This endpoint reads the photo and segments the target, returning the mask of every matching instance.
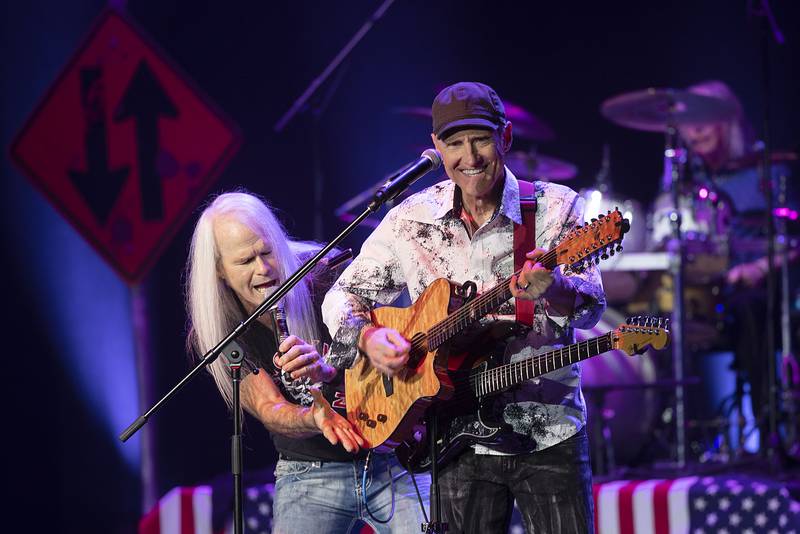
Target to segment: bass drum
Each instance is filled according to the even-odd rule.
[[[592,451],[592,461],[596,464],[596,458],[606,458],[605,438],[601,438],[603,417],[606,417],[613,449],[613,459],[617,466],[632,465],[647,444],[653,430],[659,410],[659,390],[642,386],[657,379],[656,351],[648,349],[644,354],[629,356],[619,349],[581,361],[582,379],[582,388],[587,405],[589,434]],[[592,330],[576,330],[577,340],[583,341],[606,333],[625,323],[625,317],[615,309],[607,308],[598,324]]]

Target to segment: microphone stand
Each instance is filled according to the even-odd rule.
[[[230,332],[215,346],[204,355],[199,363],[164,396],[120,434],[119,439],[124,443],[149,421],[151,416],[157,411],[204,368],[216,360],[220,354],[225,354],[230,363],[234,388],[233,406],[235,431],[232,440],[232,472],[234,479],[235,496],[234,501],[234,534],[243,534],[243,515],[241,493],[241,480],[242,472],[240,403],[238,391],[241,364],[244,360],[244,353],[236,341],[257,319],[271,308],[311,271],[325,256],[348,236],[362,221],[375,212],[386,202],[394,198],[410,186],[413,181],[407,179],[389,182],[376,193],[371,203],[345,229],[295,272],[255,309],[253,313]],[[440,162],[433,164],[431,170],[439,166]]]

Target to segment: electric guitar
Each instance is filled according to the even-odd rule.
[[[443,278],[438,279],[428,286],[412,306],[406,308],[380,307],[371,312],[372,323],[378,326],[393,328],[411,342],[408,365],[393,377],[385,376],[373,367],[366,356],[359,357],[351,369],[345,370],[345,391],[348,420],[357,428],[366,441],[368,448],[390,450],[413,436],[414,430],[431,402],[449,399],[455,389],[448,373],[449,341],[512,297],[509,278],[479,296],[475,296],[476,286],[473,281],[460,285]],[[617,209],[572,230],[563,241],[540,258],[539,262],[549,270],[563,263],[577,272],[621,250],[621,240],[631,226]]]
[[[643,353],[649,346],[659,350],[667,346],[669,339],[669,319],[649,317],[635,317],[620,325],[614,330],[603,335],[511,363],[499,365],[485,359],[474,368],[450,374],[455,387],[455,393],[451,399],[437,405],[438,427],[436,443],[437,463],[442,465],[473,443],[488,445],[502,444],[503,431],[509,430],[509,425],[503,422],[502,413],[503,407],[495,396],[523,382],[611,350],[621,350],[630,356]],[[432,461],[430,453],[429,441],[424,434],[424,429],[420,428],[415,438],[398,446],[395,451],[404,466],[416,472],[430,469]]]

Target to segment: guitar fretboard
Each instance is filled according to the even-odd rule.
[[[502,391],[523,381],[531,379],[602,353],[612,349],[612,331],[601,336],[583,341],[515,362],[498,366],[484,371],[476,370],[469,374],[470,388],[476,397],[487,396]]]
[[[476,321],[497,308],[512,297],[509,285],[512,278],[519,275],[521,271],[517,271],[512,275],[482,295],[467,303],[458,310],[430,328],[427,334],[427,351],[433,351],[456,335],[462,332]],[[544,254],[538,261],[549,270],[557,266],[556,257],[556,248]]]

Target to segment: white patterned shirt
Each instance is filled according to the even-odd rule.
[[[507,167],[501,202],[492,217],[470,237],[460,215],[460,192],[453,181],[446,180],[413,195],[391,210],[364,243],[360,252],[327,294],[322,307],[323,318],[333,339],[329,357],[331,365],[341,369],[350,367],[358,356],[357,341],[362,327],[370,322],[370,310],[377,304],[391,304],[407,289],[412,302],[436,279],[445,278],[458,283],[475,282],[479,295],[506,280],[514,271],[513,223],[522,224],[518,181]],[[507,446],[491,449],[476,445],[478,453],[518,453],[544,449],[571,437],[586,424],[586,410],[580,387],[580,366],[576,363],[524,383],[503,394],[503,419],[514,429]],[[605,308],[605,299],[598,269],[593,266],[578,274],[560,267],[555,270],[574,286],[578,294],[573,313],[568,317],[557,317],[547,312],[545,300],[536,300],[532,328],[509,340],[505,347],[504,362],[510,362],[529,357],[549,347],[575,343],[573,328],[590,329],[598,322]],[[584,200],[568,187],[552,183],[536,182],[536,246],[548,250],[560,242],[571,229],[584,222]],[[516,320],[513,297],[481,322]]]

